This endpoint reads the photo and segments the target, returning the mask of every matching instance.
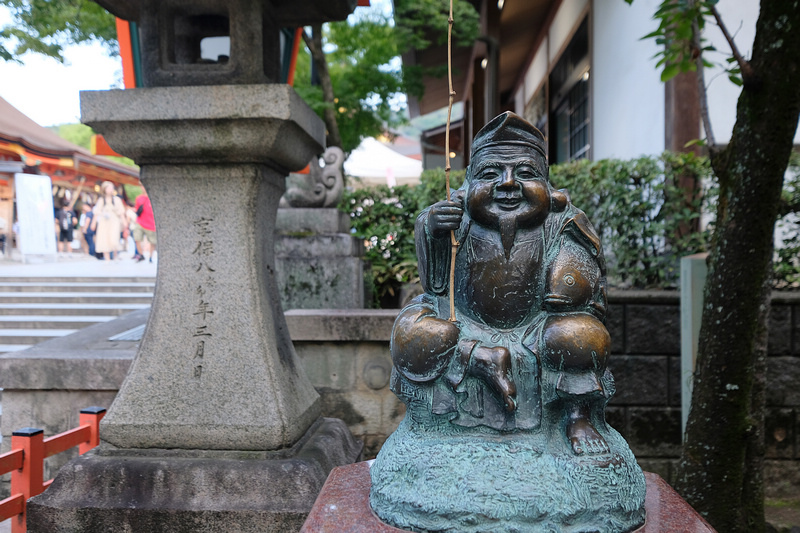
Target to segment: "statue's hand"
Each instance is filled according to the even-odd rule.
[[[458,229],[461,223],[463,213],[463,209],[460,203],[449,201],[442,201],[434,204],[430,208],[427,222],[430,233],[436,238],[440,238],[448,235],[450,231],[454,231]]]

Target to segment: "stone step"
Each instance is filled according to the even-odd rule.
[[[9,352],[13,352],[22,350],[26,349],[31,346],[27,344],[0,344],[0,354]],[[1,409],[1,405],[0,408]]]
[[[34,315],[24,315],[22,316],[0,316],[0,332],[5,329],[31,329],[35,330],[42,329],[80,329],[98,323],[106,322],[115,319],[117,316],[103,315],[70,316]]]
[[[32,293],[10,292],[0,292],[0,304],[19,303],[40,303],[45,304],[68,303],[100,303],[115,302],[134,303],[150,303],[152,299],[152,293],[116,293],[80,292],[42,292]]]
[[[78,329],[43,329],[39,330],[25,329],[4,329],[0,331],[0,345],[22,345],[26,344],[30,345],[64,336],[75,332]]]
[[[54,292],[84,293],[85,292],[104,293],[108,292],[121,293],[147,293],[152,294],[155,286],[154,282],[128,282],[124,283],[112,282],[44,282],[33,281],[21,282],[9,282],[0,277],[0,292],[18,292],[31,293]]]
[[[36,315],[59,316],[119,316],[140,309],[148,308],[150,303],[121,303],[113,301],[104,303],[55,303],[51,304],[33,303],[0,303],[0,316],[25,316]]]

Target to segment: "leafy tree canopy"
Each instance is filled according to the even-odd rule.
[[[389,125],[394,124],[401,120],[400,112],[404,106],[403,94],[406,89],[400,64],[397,60],[399,45],[396,32],[391,18],[374,10],[352,23],[345,21],[325,24],[324,32],[326,59],[336,100],[331,104],[324,102],[321,87],[311,84],[311,58],[306,49],[299,55],[295,80],[295,88],[304,100],[320,115],[325,108],[330,106],[334,108],[342,139],[342,147],[346,152],[355,149],[363,137],[379,135]]]
[[[395,0],[395,15],[403,43],[410,48],[419,49],[426,49],[432,44],[439,45],[446,44],[449,10],[449,3],[441,0]],[[480,27],[479,15],[471,4],[466,0],[454,0],[453,5],[453,46],[471,46],[475,38],[479,35]]]
[[[63,124],[50,128],[54,131],[62,138],[72,143],[87,149],[90,149],[92,135],[94,135],[94,131],[89,126],[82,124]]]
[[[62,138],[87,150],[91,148],[91,139],[95,133],[93,129],[84,124],[76,123],[74,124],[65,124],[54,126],[50,128]],[[132,166],[136,166],[133,160],[127,157],[108,156],[104,156],[111,160],[124,165]]]
[[[112,56],[118,53],[114,16],[95,3],[89,0],[0,0],[0,4],[10,9],[13,19],[12,23],[0,29],[0,60],[22,62],[20,57],[28,51],[48,56],[63,62],[63,48],[68,45],[94,41],[104,43]]]
[[[335,111],[343,148],[346,152],[353,150],[364,136],[376,136],[387,128],[400,123],[405,104],[404,94],[421,98],[423,90],[422,75],[446,75],[446,66],[434,72],[425,72],[418,66],[401,65],[399,56],[406,51],[446,43],[448,22],[449,4],[438,0],[403,0],[395,2],[394,19],[382,12],[378,6],[368,10],[360,10],[351,20],[326,24],[324,37],[326,58],[336,101],[331,104],[325,102],[320,87],[312,86],[309,71],[310,59],[306,53],[298,62],[298,76],[295,81],[295,87],[303,98],[321,117],[324,109],[332,106]],[[454,0],[454,39],[457,44],[471,44],[479,32],[479,16],[467,0]]]

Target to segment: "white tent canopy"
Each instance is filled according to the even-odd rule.
[[[372,137],[366,137],[350,155],[344,164],[344,171],[346,175],[360,178],[366,184],[372,185],[383,184],[391,186],[405,184],[415,184],[419,182],[419,178],[423,169],[420,161],[401,155]]]

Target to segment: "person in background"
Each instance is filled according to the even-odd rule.
[[[150,200],[146,192],[137,197],[135,204],[137,218],[134,230],[134,238],[137,243],[140,254],[142,254],[140,261],[147,259],[152,262],[157,243],[154,217]]]
[[[95,249],[94,238],[95,232],[91,229],[91,225],[94,214],[92,210],[93,206],[91,204],[84,202],[81,207],[82,212],[79,218],[79,227],[82,238],[82,247],[85,253],[94,256],[95,254]]]
[[[127,223],[124,201],[116,195],[115,186],[111,182],[107,181],[102,184],[101,190],[103,195],[97,202],[93,210],[94,216],[90,227],[95,231],[95,252],[111,259],[119,259],[120,243],[122,233]]]
[[[4,217],[0,216],[0,251],[4,256],[6,252],[6,244],[8,241],[7,237],[8,225],[7,221]]]
[[[67,197],[61,199],[61,207],[56,213],[56,221],[58,225],[58,251],[62,254],[69,254],[71,257],[71,244],[73,240],[73,230],[76,223],[77,225],[77,218]]]
[[[127,251],[132,243],[133,247],[133,252],[132,259],[135,261],[139,261],[142,256],[136,238],[136,232],[138,227],[137,222],[137,216],[134,209],[134,203],[131,201],[126,201],[126,216],[127,224],[123,230],[122,240],[123,242],[123,251]]]

